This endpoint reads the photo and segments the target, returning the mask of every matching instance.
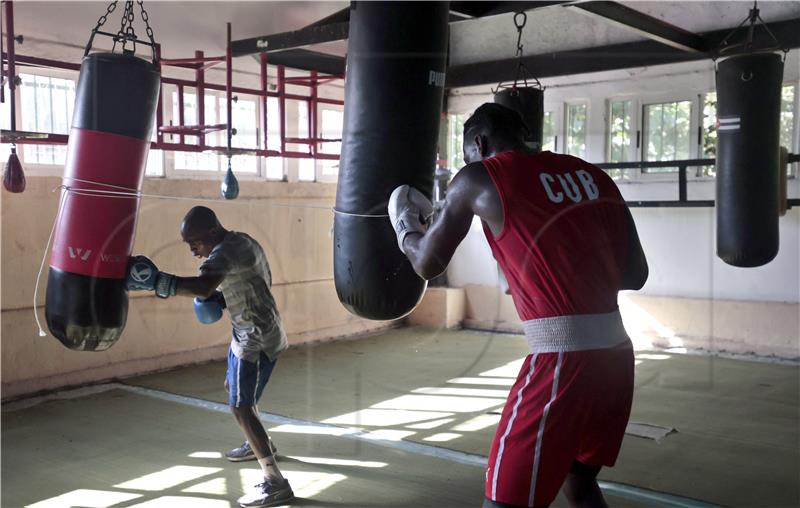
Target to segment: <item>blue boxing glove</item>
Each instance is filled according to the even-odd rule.
[[[221,319],[225,305],[225,301],[221,292],[217,291],[208,298],[206,299],[194,298],[194,310],[198,321],[204,324],[211,324]]]
[[[128,266],[128,273],[126,281],[126,288],[133,291],[140,290],[144,290],[155,291],[157,297],[164,298],[175,295],[177,290],[177,277],[171,274],[160,272],[156,266],[150,259],[145,256],[135,256],[130,258]]]

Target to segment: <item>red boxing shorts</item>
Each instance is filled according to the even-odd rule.
[[[634,357],[630,340],[610,348],[578,351],[535,353],[527,357],[509,394],[490,452],[486,479],[485,496],[492,501],[520,506],[541,506],[550,504],[554,500],[574,461],[593,466],[613,466],[618,455],[630,413],[634,383]]]

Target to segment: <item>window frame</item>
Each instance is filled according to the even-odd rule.
[[[644,108],[649,105],[686,101],[691,102],[689,134],[689,160],[698,158],[700,144],[697,137],[700,115],[700,94],[691,92],[644,95],[638,97],[638,106],[637,137],[638,145],[636,149],[638,160],[644,162],[645,138],[645,119]],[[670,182],[679,180],[678,172],[648,173],[641,168],[637,171],[639,180],[643,182]],[[713,177],[697,177],[687,167],[687,180],[705,180],[713,179]]]
[[[613,103],[628,101],[631,103],[630,110],[631,119],[630,123],[631,131],[629,144],[627,148],[627,156],[630,162],[639,160],[640,153],[637,146],[641,132],[639,128],[639,119],[642,109],[640,97],[634,94],[620,94],[607,97],[605,101],[605,116],[604,120],[605,136],[605,141],[604,162],[610,162],[611,144],[611,129],[612,107]],[[624,170],[622,178],[615,178],[614,180],[621,183],[628,183],[639,180],[642,174],[641,168]]]
[[[164,178],[200,180],[215,180],[224,178],[227,168],[223,155],[215,154],[220,157],[218,170],[181,169],[175,169],[175,156],[177,152],[173,150],[162,150],[163,156]],[[162,85],[162,92],[163,118],[164,126],[177,123],[173,115],[173,109],[177,107],[173,99],[173,91],[177,94],[177,87],[173,85]],[[234,172],[238,181],[257,181],[261,180],[276,181],[280,180],[266,178],[266,171],[264,157],[256,155],[256,171],[252,173]],[[260,128],[261,109],[258,101],[256,100],[255,118],[256,136],[259,148],[263,140]],[[204,89],[204,97],[213,96],[218,100],[225,98],[225,91]],[[166,136],[177,136],[179,141],[179,135],[173,134],[165,134],[165,142],[177,142],[171,139],[167,141]],[[188,94],[193,93],[196,97],[196,88],[193,92],[184,91],[184,97]],[[186,136],[186,138],[194,138],[199,140],[199,136]],[[284,176],[286,171],[284,165]]]
[[[24,144],[17,144],[17,154],[27,175],[32,176],[54,176],[63,177],[64,171],[64,164],[42,164],[26,161],[25,156]],[[18,75],[27,74],[50,78],[64,79],[74,81],[77,90],[79,72],[71,70],[19,65],[18,70]],[[20,131],[23,124],[22,86],[17,86],[14,91],[15,99],[17,105],[15,113],[15,117],[17,127]],[[50,146],[65,146],[67,145],[54,144]]]
[[[224,157],[220,158],[219,169],[212,171],[185,169],[175,169],[175,157],[176,151],[150,148],[148,156],[148,160],[155,155],[155,151],[160,152],[162,173],[158,175],[145,173],[144,178],[167,179],[220,180],[226,172]],[[267,178],[267,156],[256,156],[256,171],[252,173],[236,173],[237,179],[247,181],[288,182],[291,158],[282,158],[282,178]],[[77,88],[80,71],[23,65],[19,65],[19,73],[50,78],[66,79],[74,82]],[[17,152],[28,176],[63,177],[64,164],[39,164],[25,160],[24,148]],[[163,83],[161,91],[163,125],[174,123],[173,113],[174,103],[172,93],[177,91],[177,86]],[[262,130],[268,126],[261,126],[262,112],[261,101],[255,96],[248,96],[244,99],[256,102],[253,120],[258,145],[261,149],[264,140]],[[303,183],[335,183],[338,179],[338,175],[322,175],[322,159],[308,158],[314,163],[315,180]],[[14,89],[15,102],[19,105],[16,109],[15,119],[18,126],[22,125],[25,114],[21,99],[23,87],[19,86]],[[318,104],[317,120],[319,133],[321,129],[321,109],[345,110],[340,104]],[[214,95],[219,100],[225,97],[225,91],[204,89],[204,96]],[[169,139],[170,134],[165,134],[165,143],[177,142],[177,138]],[[189,87],[185,92],[196,94],[196,87]],[[271,116],[280,113],[270,107],[269,112]],[[59,144],[53,144],[57,146],[66,146]]]
[[[325,138],[322,128],[323,116],[323,111],[327,110],[341,112],[342,114],[342,132],[341,136],[343,136],[344,126],[344,106],[336,104],[318,104],[315,118],[317,126],[316,131],[320,138]],[[339,167],[335,174],[323,174],[323,164],[330,162],[336,162],[340,164],[340,161],[335,161],[327,159],[314,159],[315,163],[315,181],[322,183],[338,183]],[[324,153],[329,154],[331,153],[319,151],[321,143],[316,143],[316,153]],[[341,156],[341,146],[338,154]]]
[[[789,153],[800,153],[800,79],[783,81],[781,86],[794,86],[793,109],[793,128],[792,139],[791,139],[793,146],[787,147]],[[790,165],[790,170],[788,174],[788,178],[793,179],[800,177],[800,163],[794,163],[794,165]]]
[[[569,154],[566,149],[567,147],[569,120],[569,110],[570,106],[583,105],[586,109],[586,116],[584,130],[584,135],[585,153],[579,156],[582,158],[587,158],[590,151],[589,148],[589,129],[591,113],[591,105],[589,99],[574,99],[563,101],[562,115],[561,116],[562,123],[560,131],[563,135],[562,144],[562,149],[558,153],[576,156],[576,154]]]
[[[554,140],[552,153],[564,153],[559,151],[559,140],[563,149],[564,142],[563,144],[564,138],[562,134],[562,117],[559,113],[562,107],[562,102],[557,103],[545,104],[543,111],[543,116],[550,113],[552,121],[551,129]],[[544,131],[542,140],[544,145]]]

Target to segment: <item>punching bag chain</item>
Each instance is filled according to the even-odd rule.
[[[747,52],[783,50],[784,54],[790,51],[777,38],[769,28],[760,15],[760,11],[757,6],[757,1],[754,1],[753,5],[748,14],[737,27],[730,31],[720,42],[715,52],[714,59],[720,57],[723,53],[732,51],[740,47],[745,52]],[[763,27],[774,45],[761,48],[755,48],[755,32],[756,28],[759,24]],[[745,41],[734,44],[729,44],[730,38],[748,23]]]
[[[122,43],[122,51],[126,53],[126,47],[129,41],[132,43],[133,48],[130,52],[135,54],[136,46],[136,36],[133,24],[134,20],[133,7],[133,0],[127,0],[125,3],[125,10],[121,20],[120,28],[114,40],[114,45],[112,48],[112,53],[116,48],[116,44],[121,41]]]
[[[532,75],[525,65],[523,59],[523,50],[524,46],[522,42],[522,34],[527,22],[527,15],[523,10],[514,14],[513,22],[517,32],[517,40],[516,44],[514,80],[510,87],[514,92],[519,87],[528,88],[528,76],[530,75],[531,79],[535,81],[535,88],[543,89],[539,79]],[[500,90],[507,87],[501,82],[496,89],[491,90],[494,95]]]
[[[113,1],[107,8],[107,12],[100,16],[97,22],[96,26],[93,30],[93,32],[97,32],[107,20],[107,16],[111,14],[116,8],[118,1]]]
[[[121,43],[123,53],[135,54],[137,43],[146,45],[151,47],[153,63],[157,63],[156,42],[154,39],[154,33],[149,23],[149,17],[144,7],[142,0],[138,0],[142,20],[144,21],[149,42],[138,38],[135,32],[134,25],[135,14],[134,13],[134,0],[126,0],[124,12],[120,24],[120,28],[116,33],[112,33],[101,31],[101,27],[105,24],[109,15],[114,12],[119,1],[115,0],[108,6],[106,11],[98,20],[96,25],[92,31],[88,42],[85,48],[84,56],[88,56],[91,49],[95,36],[98,34],[110,37],[114,41],[112,52],[116,50],[117,44]],[[132,44],[132,49],[128,51],[127,46],[128,43]]]
[[[143,0],[137,0],[141,10],[141,19],[144,21],[146,29],[146,33],[151,42],[154,54],[154,59],[157,58],[155,51],[156,44],[154,38],[154,33],[149,23],[149,18],[148,14],[145,9],[143,4]]]

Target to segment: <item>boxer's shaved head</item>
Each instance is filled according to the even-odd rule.
[[[467,164],[479,161],[505,150],[525,149],[525,137],[528,133],[528,129],[519,113],[507,107],[494,103],[486,103],[478,107],[464,124],[463,135],[463,147],[464,159]]]
[[[193,255],[201,257],[207,257],[210,252],[224,237],[227,232],[220,223],[214,211],[207,207],[203,206],[196,206],[189,210],[182,221],[181,228],[181,236],[184,242],[188,243]]]

